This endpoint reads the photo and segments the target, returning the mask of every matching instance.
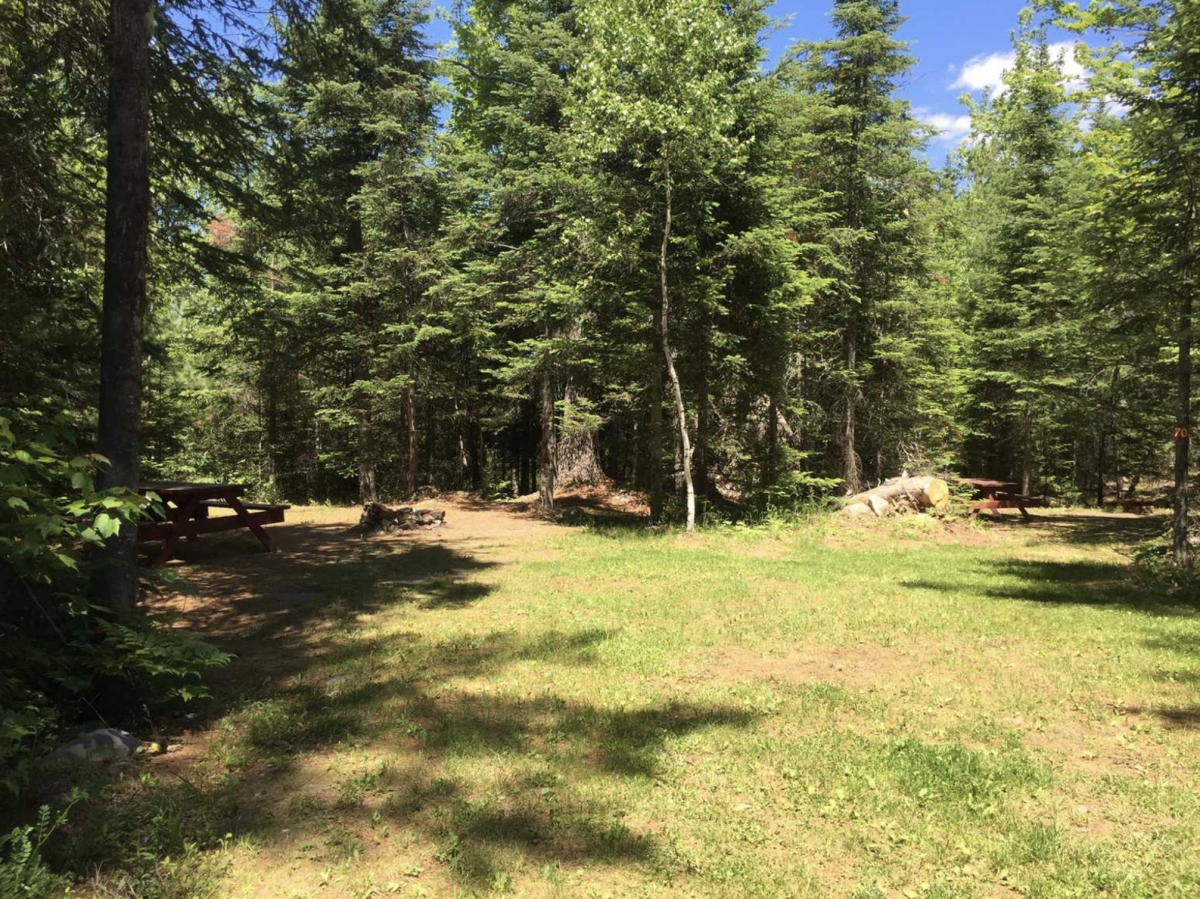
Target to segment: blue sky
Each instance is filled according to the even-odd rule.
[[[908,18],[898,37],[911,42],[911,51],[919,61],[901,90],[921,119],[943,130],[931,144],[929,157],[936,166],[966,135],[969,123],[958,97],[965,92],[977,93],[985,85],[997,86],[1006,62],[1011,58],[1010,32],[1017,26],[1018,14],[1029,0],[901,0],[901,10]],[[832,35],[829,15],[833,0],[777,0],[772,10],[775,17],[784,20],[784,27],[767,42],[773,60],[798,39],[818,40]],[[436,41],[448,40],[449,30],[443,18],[432,23],[429,36]],[[1051,36],[1056,41],[1067,40],[1065,34]],[[435,10],[443,4],[433,0]]]
[[[911,43],[911,50],[918,63],[900,90],[922,119],[943,132],[931,142],[929,156],[936,166],[966,137],[969,122],[958,97],[965,92],[977,93],[985,86],[998,87],[1000,74],[1011,57],[1010,32],[1016,27],[1020,10],[1028,4],[1028,0],[901,0],[901,10],[908,19],[898,36]],[[829,14],[833,0],[776,0],[772,12],[784,26],[767,41],[773,60],[796,40],[818,40],[832,35]],[[445,42],[451,37],[445,14],[450,0],[431,0],[432,19],[428,37],[434,42]],[[1069,41],[1067,34],[1052,34],[1052,41]],[[1069,50],[1066,55],[1069,72],[1074,67]],[[1060,51],[1070,44],[1062,43]]]

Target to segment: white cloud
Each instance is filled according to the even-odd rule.
[[[1003,76],[1015,63],[1015,51],[977,56],[969,60],[958,70],[958,78],[950,85],[950,89],[974,92],[990,89],[996,97],[1006,92],[1007,87],[1003,82]],[[1075,60],[1075,44],[1071,42],[1059,42],[1050,45],[1051,58],[1062,59],[1063,70],[1068,79],[1068,89],[1076,89],[1083,86],[1088,71]]]
[[[925,107],[919,107],[913,111],[921,121],[937,131],[936,141],[951,144],[959,144],[969,136],[971,129],[971,120],[969,115],[957,115],[940,112],[935,112]]]

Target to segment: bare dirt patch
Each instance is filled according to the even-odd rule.
[[[936,646],[916,644],[903,647],[874,645],[834,649],[814,646],[782,656],[765,654],[741,646],[727,647],[689,670],[691,679],[736,681],[755,680],[777,680],[789,683],[831,683],[858,689],[872,689],[884,683],[915,678],[929,672],[943,654]]]

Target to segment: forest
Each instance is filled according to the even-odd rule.
[[[800,513],[904,473],[999,479],[1064,506],[1159,500],[1173,511],[1164,551],[1181,578],[1191,569],[1192,408],[1200,201],[1200,6],[1196,0],[1037,0],[1012,23],[1013,63],[999,88],[967,102],[970,134],[942,161],[930,147],[937,134],[901,95],[915,63],[899,0],[833,0],[830,38],[790,35],[787,53],[770,59],[763,42],[780,28],[768,0],[464,0],[448,12],[454,40],[434,45],[426,0],[8,0],[0,6],[0,621],[1,786],[21,797],[46,741],[77,716],[118,703],[108,686],[124,677],[187,700],[201,670],[228,660],[222,651],[137,610],[151,584],[136,562],[136,520],[150,508],[138,484],[158,480],[240,482],[261,502],[346,505],[464,491],[490,501],[528,496],[552,520],[562,490],[599,486],[643,495],[654,526],[679,530]]]
[[[1092,77],[1074,84],[1032,12],[1014,26],[1015,61],[1002,90],[971,106],[971,136],[939,171],[921,155],[932,134],[896,94],[911,66],[897,2],[836,2],[834,39],[797,43],[769,69],[760,44],[771,23],[765,3],[479,2],[459,11],[453,50],[441,55],[425,41],[423,4],[364,0],[280,1],[266,20],[238,0],[155,3],[148,73],[149,209],[106,208],[148,218],[142,334],[140,469],[144,476],[248,479],[263,496],[330,502],[409,496],[423,486],[516,496],[607,480],[647,491],[656,518],[682,516],[689,493],[700,510],[791,503],[909,471],[955,471],[1019,481],[1023,490],[1097,503],[1172,479],[1173,435],[1186,439],[1200,112],[1191,3],[1064,4],[1048,13],[1089,37],[1076,48]],[[106,5],[23,0],[4,11],[4,328],[0,402],[27,432],[22,416],[70,415],[81,434],[94,432],[100,384],[100,307],[119,286],[105,282]]]

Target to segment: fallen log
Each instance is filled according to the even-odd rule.
[[[918,478],[903,477],[890,480],[872,489],[846,499],[841,514],[850,517],[866,517],[864,508],[878,518],[893,514],[912,514],[927,511],[944,512],[950,504],[950,492],[946,481],[935,477],[922,477]]]
[[[359,525],[364,534],[380,531],[429,530],[442,527],[445,520],[445,510],[417,509],[407,506],[394,508],[378,503],[365,503]]]

